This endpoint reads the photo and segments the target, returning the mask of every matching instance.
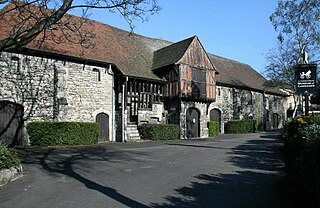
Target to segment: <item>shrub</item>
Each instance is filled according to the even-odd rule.
[[[228,134],[238,134],[247,133],[251,133],[255,132],[257,127],[256,127],[257,122],[256,120],[248,119],[244,119],[242,120],[232,120],[227,122],[225,126],[225,133]]]
[[[257,122],[257,131],[263,131],[264,130],[264,126],[262,122]]]
[[[296,187],[296,193],[301,195],[301,200],[306,207],[319,206],[320,204],[320,178],[318,177],[320,173],[320,115],[311,115],[309,116],[297,117],[291,120],[285,127],[284,144],[285,142],[286,165],[289,177],[290,176],[293,187]]]
[[[6,169],[20,165],[21,162],[20,161],[17,155],[14,151],[15,150],[5,147],[7,146],[1,145],[0,146],[0,170],[5,169]]]
[[[218,135],[219,133],[219,124],[218,122],[210,121],[208,123],[209,137],[214,137]]]
[[[142,124],[144,125],[140,125],[138,129],[142,139],[155,140],[172,140],[179,139],[180,137],[180,126],[175,124]]]
[[[32,122],[28,124],[27,128],[30,140],[32,145],[46,146],[67,145],[83,145],[94,144],[98,142],[99,130],[99,124],[92,122],[57,122],[39,121],[35,121],[37,122]]]

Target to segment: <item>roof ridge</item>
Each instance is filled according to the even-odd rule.
[[[193,36],[177,42],[164,47],[154,51],[153,54],[153,63],[152,70],[163,67],[168,65],[175,64],[182,58],[192,42],[197,36]]]
[[[192,40],[196,37],[197,37],[195,34],[194,36],[181,40],[177,42],[174,42],[168,41],[169,43],[173,43],[165,47],[158,49],[160,50],[154,51],[156,52],[167,49],[167,48],[172,47],[175,45],[182,44],[180,43],[186,42],[190,40]]]
[[[233,59],[220,56],[215,54],[209,53],[207,54],[210,56],[214,56],[214,57],[230,61],[238,63],[244,65],[250,66],[252,69],[252,66],[246,63],[241,62]]]

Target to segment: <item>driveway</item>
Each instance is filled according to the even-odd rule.
[[[154,208],[173,207],[290,207],[282,181],[284,176],[283,172],[283,163],[279,149],[281,142],[276,133],[256,133],[243,135],[221,135],[213,139],[152,142],[136,143],[108,143],[87,147],[65,148],[55,149],[31,147],[21,152],[24,171],[24,177],[5,186],[0,188],[0,207],[26,208],[31,207],[45,208],[66,207],[70,208],[113,207],[150,207]]]

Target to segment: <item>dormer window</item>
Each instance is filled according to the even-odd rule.
[[[93,68],[92,71],[92,81],[96,82],[100,82],[101,81],[101,77],[100,70],[96,68]]]

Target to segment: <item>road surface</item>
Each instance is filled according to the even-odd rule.
[[[259,133],[240,135],[221,135],[213,139],[128,143],[106,143],[87,147],[65,148],[38,148],[32,147],[20,152],[23,163],[24,175],[21,179],[0,187],[0,207],[7,208],[47,208],[63,208],[128,207],[140,208],[185,207],[219,207],[223,208],[232,207],[290,207],[285,189],[282,185],[284,166],[279,147],[281,143],[277,133]]]

